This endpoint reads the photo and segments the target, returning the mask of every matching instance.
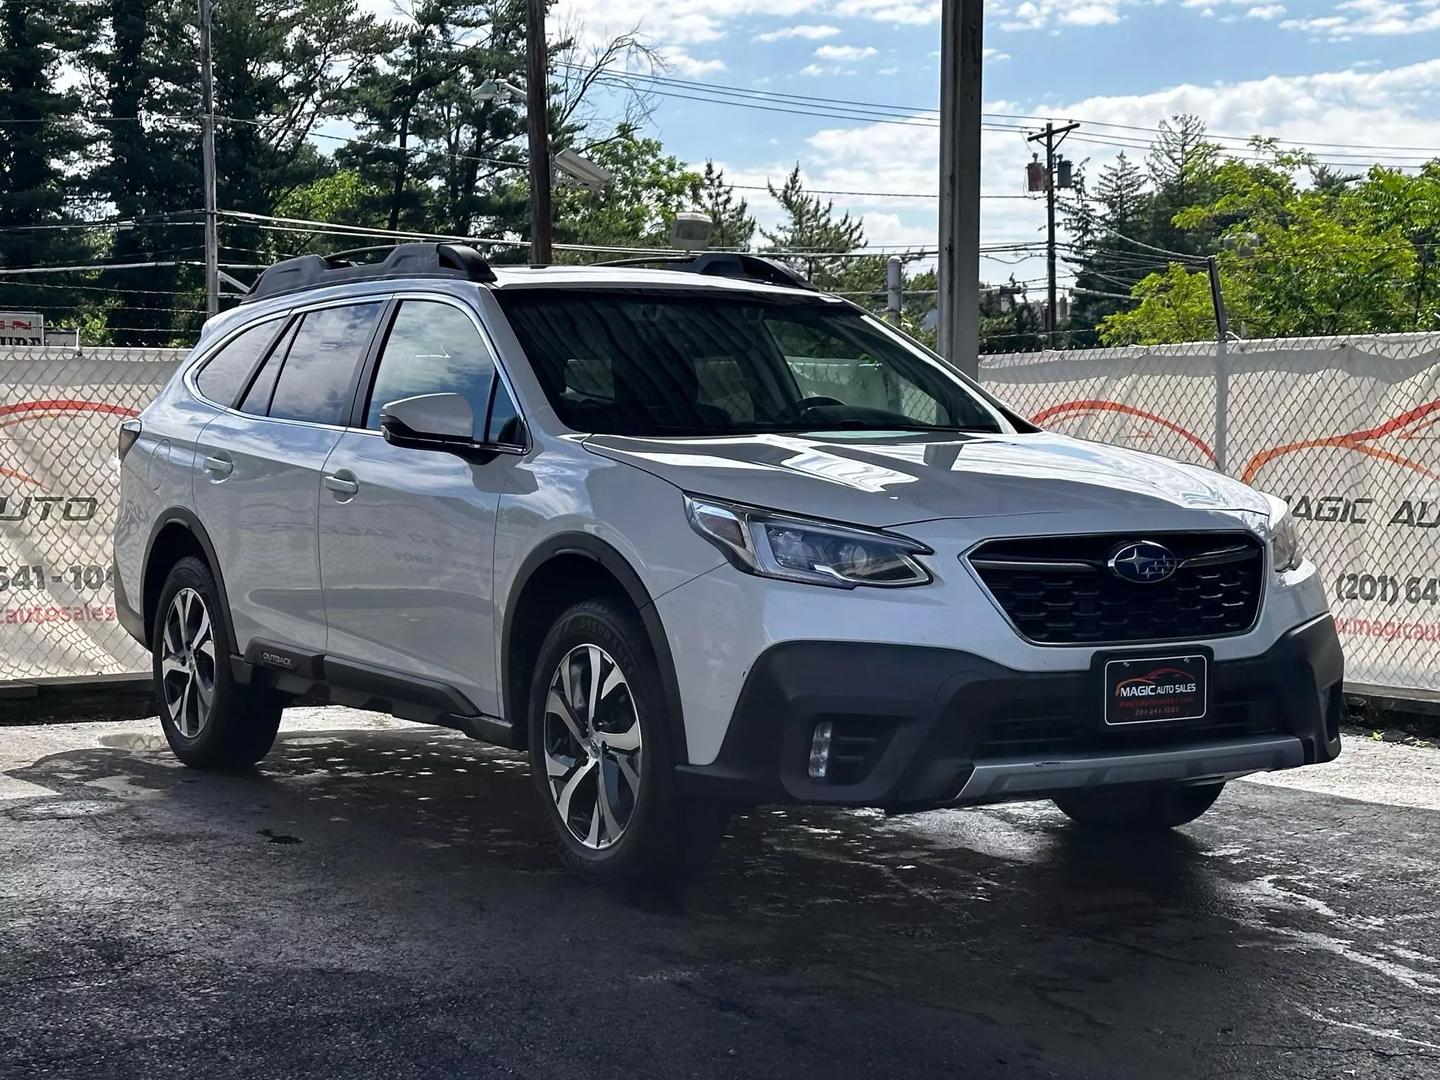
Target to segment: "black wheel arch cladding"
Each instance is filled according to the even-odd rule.
[[[616,548],[593,535],[578,532],[553,535],[529,551],[514,577],[502,617],[500,675],[501,681],[501,698],[507,713],[522,719],[526,716],[526,699],[530,684],[527,678],[516,679],[513,670],[515,661],[517,600],[524,595],[532,580],[556,559],[578,556],[595,564],[596,568],[615,581],[638,614],[659,672],[676,764],[689,761],[680,691],[672,654],[663,622],[639,574]]]

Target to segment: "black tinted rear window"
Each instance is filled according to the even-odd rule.
[[[370,342],[383,304],[369,303],[323,308],[306,313],[294,335],[276,383],[269,410],[271,417],[338,425],[348,418],[355,370]]]
[[[818,299],[762,297],[711,292],[550,289],[499,291],[497,295],[552,405],[565,425],[579,431],[635,435],[707,435],[826,430],[1001,430],[1001,418],[937,363],[875,326],[853,307]]]

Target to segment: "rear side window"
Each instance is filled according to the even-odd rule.
[[[224,346],[206,362],[196,376],[196,385],[202,395],[210,401],[227,406],[232,406],[255,366],[273,339],[280,320],[272,319],[257,324],[244,331]]]
[[[467,398],[474,413],[476,438],[482,438],[494,367],[490,354],[474,324],[462,311],[452,305],[426,301],[406,301],[400,306],[381,354],[366,417],[366,428],[379,430],[381,409],[389,402],[412,396],[440,393],[457,393]]]
[[[336,425],[343,424],[348,414],[355,370],[369,344],[383,305],[370,303],[324,308],[306,313],[295,332],[276,383],[269,410],[270,417]]]

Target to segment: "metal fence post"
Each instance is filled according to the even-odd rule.
[[[1228,408],[1229,386],[1228,343],[1228,321],[1216,256],[1207,256],[1207,268],[1214,307],[1217,335],[1215,393],[1215,443],[1214,448],[1215,468],[1225,474],[1228,466]]]

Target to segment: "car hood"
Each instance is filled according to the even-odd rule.
[[[1175,508],[1218,511],[1268,511],[1267,500],[1251,488],[1214,471],[1136,451],[1046,432],[1009,435],[938,433],[830,432],[698,438],[643,438],[607,435],[590,436],[584,443],[591,452],[644,469],[688,492],[816,517],[883,527],[928,520],[1036,513],[1099,511],[1127,512]]]

